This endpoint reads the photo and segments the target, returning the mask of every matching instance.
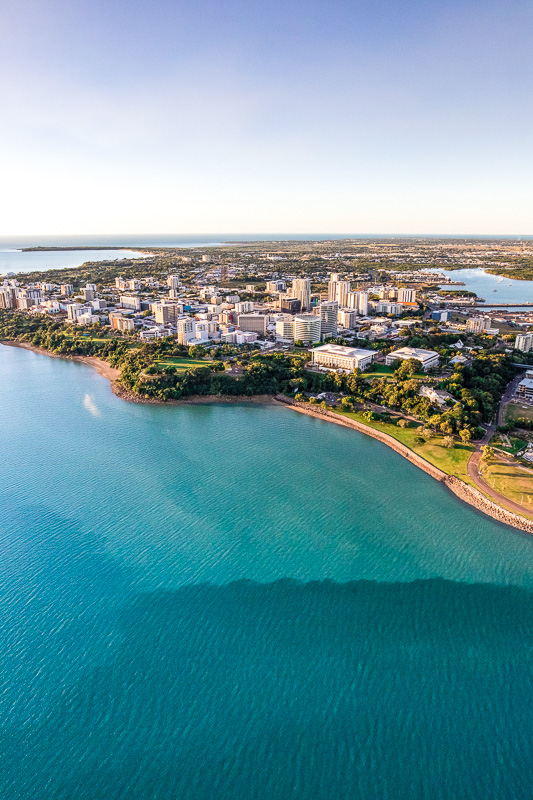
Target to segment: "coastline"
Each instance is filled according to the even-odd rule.
[[[533,521],[506,509],[489,499],[480,491],[453,475],[447,474],[389,435],[359,422],[320,408],[296,401],[283,395],[225,396],[193,396],[176,400],[162,401],[155,398],[146,398],[121,386],[117,380],[120,371],[112,367],[102,359],[92,356],[58,355],[25,342],[1,341],[4,345],[22,348],[46,356],[80,362],[97,370],[100,375],[110,381],[112,392],[119,398],[130,403],[167,406],[192,405],[215,403],[234,403],[243,402],[259,404],[274,404],[288,407],[298,412],[350,428],[380,441],[436,480],[443,484],[461,500],[497,521],[528,533],[533,533]]]
[[[444,472],[389,435],[351,419],[341,417],[333,412],[303,403],[279,395],[274,398],[275,402],[290,408],[296,411],[347,427],[372,437],[382,442],[423,471],[446,486],[449,490],[461,500],[467,503],[486,515],[491,517],[497,521],[528,533],[533,533],[533,521],[508,510],[492,501],[476,488],[471,486],[455,476]]]

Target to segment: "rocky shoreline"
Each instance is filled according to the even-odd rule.
[[[476,488],[471,486],[455,476],[446,474],[401,443],[387,434],[351,419],[343,417],[333,412],[293,400],[279,394],[274,401],[289,407],[298,412],[324,419],[356,430],[382,442],[422,470],[443,484],[460,499],[487,515],[504,524],[529,533],[533,533],[533,521],[519,515],[500,506],[489,499]]]

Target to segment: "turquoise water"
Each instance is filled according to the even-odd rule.
[[[0,797],[47,800],[286,798],[290,800],[373,798],[530,798],[532,769],[533,539],[477,513],[381,443],[359,434],[282,408],[254,405],[155,407],[125,404],[111,394],[108,382],[85,366],[0,345],[0,407],[2,411],[0,608]]]

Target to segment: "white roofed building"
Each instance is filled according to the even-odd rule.
[[[376,355],[378,355],[377,351],[349,347],[333,344],[326,344],[312,350],[312,363],[321,366],[333,369],[341,369],[351,371],[357,369],[364,370],[369,366]]]
[[[427,371],[439,365],[439,356],[437,352],[419,348],[405,347],[389,353],[386,357],[386,364],[389,366],[399,359],[404,360],[414,359],[420,362],[424,371]]]

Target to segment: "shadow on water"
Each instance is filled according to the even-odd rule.
[[[533,723],[531,708],[533,653],[533,595],[525,589],[431,579],[409,583],[277,581],[268,585],[242,581],[222,586],[200,585],[134,596],[120,611],[105,659],[76,677],[36,726],[27,720],[5,741],[4,797],[46,800],[146,800],[266,798],[338,800],[405,798],[531,798]]]

